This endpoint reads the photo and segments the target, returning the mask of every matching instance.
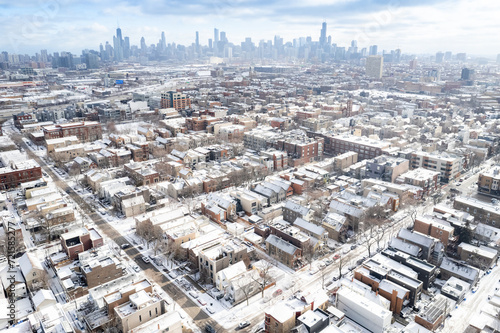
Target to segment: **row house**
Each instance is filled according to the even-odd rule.
[[[300,260],[302,252],[300,248],[295,246],[291,243],[275,235],[269,235],[266,239],[266,253],[288,267],[295,269],[300,266]]]
[[[202,213],[209,216],[213,220],[219,223],[228,219],[234,219],[236,215],[236,201],[231,197],[227,195],[215,193],[210,193],[207,197],[205,201],[201,203],[201,207]]]
[[[124,147],[129,150],[131,153],[132,159],[136,162],[146,161],[149,160],[149,144],[146,142],[135,142],[137,143],[125,145],[127,146]]]
[[[216,276],[218,272],[238,262],[243,261],[247,265],[254,249],[253,247],[250,247],[238,240],[234,239],[229,241],[218,242],[202,249],[198,254],[200,274],[204,275],[211,283],[216,283]]]
[[[78,144],[80,142],[78,138],[75,136],[70,136],[66,137],[53,139],[49,139],[45,140],[46,149],[48,155],[52,154],[56,148],[60,148],[65,147],[72,145]]]
[[[139,163],[130,163],[124,165],[124,169],[127,174],[130,178],[134,180],[136,186],[140,186],[154,184],[160,182],[160,176],[158,172],[154,170],[150,167]]]

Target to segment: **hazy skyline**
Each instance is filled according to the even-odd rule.
[[[190,45],[195,39],[195,32],[199,31],[201,44],[206,46],[209,38],[213,38],[213,27],[225,32],[230,42],[238,44],[246,37],[251,37],[256,44],[260,39],[271,40],[274,35],[279,35],[289,42],[294,38],[311,36],[314,41],[318,41],[322,22],[328,22],[327,35],[332,35],[332,42],[340,46],[348,46],[351,40],[356,40],[361,48],[377,43],[379,51],[400,48],[405,53],[434,53],[438,51],[466,52],[470,55],[496,56],[500,51],[498,40],[500,25],[496,17],[500,10],[500,2],[481,0],[434,1],[424,0],[418,2],[406,0],[382,1],[333,0],[287,1],[241,0],[162,1],[156,0],[114,2],[109,0],[89,0],[84,3],[72,0],[30,0],[15,2],[0,0],[0,21],[5,32],[0,41],[0,50],[11,53],[32,54],[46,48],[49,52],[64,51],[80,54],[83,48],[98,50],[100,43],[111,42],[118,24],[122,30],[123,36],[129,36],[131,45],[139,45],[141,36],[145,37],[147,45],[156,44],[160,38],[161,32],[165,31],[167,43]]]

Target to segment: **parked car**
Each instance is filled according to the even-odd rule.
[[[140,268],[138,266],[134,266],[133,269],[134,271],[139,272],[140,272]]]
[[[148,264],[149,262],[150,264],[150,259],[148,257],[144,256],[143,255],[142,259],[144,262]]]
[[[245,322],[242,322],[238,324],[238,328],[241,329],[245,328],[251,325],[251,323],[247,321],[243,321]]]
[[[205,332],[210,333],[214,333],[216,332],[214,328],[210,325],[206,325],[205,328]]]
[[[213,308],[209,306],[206,308],[207,310],[210,314],[214,314],[215,313],[215,309],[213,309]]]
[[[124,244],[122,244],[121,247],[122,249],[126,249],[130,247],[130,244],[126,243]]]
[[[201,299],[198,298],[198,302],[203,306],[205,306],[207,303]]]

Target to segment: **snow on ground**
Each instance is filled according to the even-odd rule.
[[[478,287],[476,292],[469,291],[466,295],[464,301],[457,306],[451,313],[452,317],[447,319],[444,327],[442,331],[444,333],[448,333],[463,332],[467,327],[473,318],[479,315],[481,311],[488,302],[488,295],[492,295],[495,294],[495,288],[500,286],[500,268],[496,265],[489,274],[486,273],[479,281]]]

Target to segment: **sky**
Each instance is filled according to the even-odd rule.
[[[377,44],[379,51],[399,48],[406,54],[432,54],[438,51],[466,52],[470,55],[496,57],[500,52],[500,1],[494,0],[279,0],[130,0],[123,1],[108,0],[0,0],[0,23],[3,31],[0,35],[0,51],[32,55],[44,48],[50,53],[64,51],[80,54],[82,49],[99,49],[99,43],[112,42],[118,26],[122,29],[122,35],[130,37],[131,45],[139,45],[140,39],[144,35],[147,45],[156,44],[164,30],[167,42],[189,45],[195,41],[195,32],[199,31],[201,45],[207,45],[214,28],[225,31],[230,42],[238,44],[249,36],[256,44],[260,40],[272,40],[276,34],[283,37],[285,42],[301,37],[311,36],[313,40],[318,41],[322,22],[327,22],[327,33],[338,46],[349,46],[352,39],[358,41],[359,48]]]

